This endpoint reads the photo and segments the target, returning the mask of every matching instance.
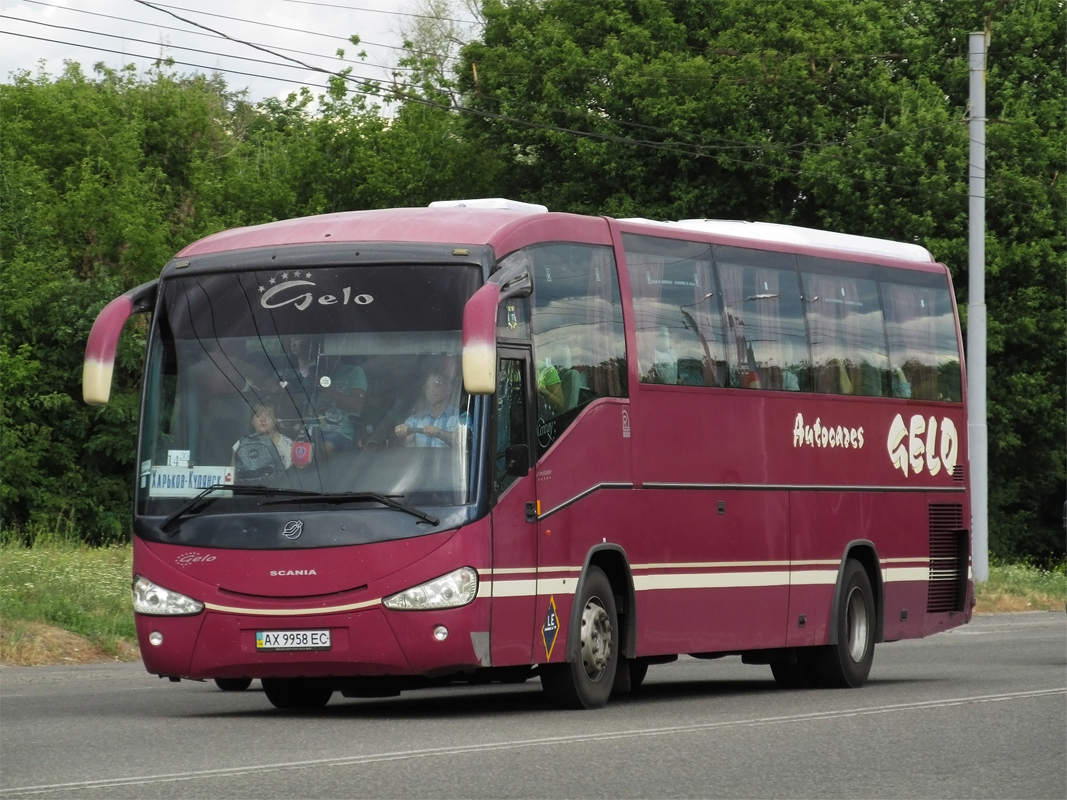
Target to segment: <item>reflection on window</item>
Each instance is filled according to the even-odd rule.
[[[869,396],[890,396],[890,373],[885,341],[885,326],[875,281],[849,275],[847,265],[842,265],[833,275],[802,271],[802,282],[806,299],[815,381],[815,392]],[[802,259],[802,269],[808,268],[815,259]],[[829,266],[825,261],[818,266]]]
[[[460,375],[461,307],[472,288],[464,272],[461,289],[451,290],[453,272],[426,268],[418,275],[435,299],[422,301],[409,329],[401,328],[401,288],[388,281],[388,269],[337,271],[343,286],[330,297],[344,297],[343,288],[373,279],[388,323],[371,329],[362,308],[349,308],[345,319],[305,312],[294,303],[273,307],[262,304],[260,289],[274,274],[222,276],[217,286],[229,302],[221,303],[200,285],[209,279],[173,280],[164,286],[163,306],[152,335],[146,393],[138,500],[140,514],[165,515],[210,485],[231,482],[326,493],[369,492],[406,498],[415,505],[456,505],[469,503],[473,490],[474,451],[479,403],[463,392]],[[221,497],[209,514],[252,503],[248,496]],[[395,277],[401,282],[413,276],[406,267]]]
[[[732,248],[717,248],[716,257],[722,289],[722,303],[726,326],[727,354],[730,370],[730,387],[792,391],[810,390],[811,382],[802,301],[795,269],[795,258],[791,255]]]
[[[640,378],[641,382],[671,385],[723,386],[726,370],[723,356],[722,325],[709,245],[672,239],[623,234],[627,263],[633,292]]]
[[[959,402],[961,398],[960,360],[952,299],[944,274],[760,250],[720,246],[679,239],[622,234],[633,295],[641,383],[738,388]]]
[[[890,358],[893,369],[893,396],[927,400],[940,400],[958,402],[962,400],[960,363],[951,296],[946,286],[921,286],[883,281],[882,289],[886,312],[886,327]]]

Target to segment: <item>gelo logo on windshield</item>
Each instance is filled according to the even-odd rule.
[[[301,311],[306,309],[314,302],[324,306],[340,304],[345,305],[351,304],[365,306],[373,302],[373,296],[364,293],[353,295],[351,287],[344,287],[340,297],[333,294],[325,294],[317,295],[307,287],[317,287],[314,282],[307,280],[285,280],[270,288],[260,287],[261,294],[260,303],[263,308],[272,309],[290,305]],[[283,274],[283,279],[289,277]]]
[[[959,450],[958,433],[952,419],[943,418],[940,423],[940,436],[938,421],[933,417],[926,418],[921,415],[912,415],[909,425],[905,425],[902,415],[898,414],[892,422],[887,439],[887,449],[894,467],[907,476],[910,470],[917,475],[926,470],[931,476],[939,474],[942,468],[951,474],[958,461]]]

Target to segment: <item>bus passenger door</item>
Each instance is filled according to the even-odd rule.
[[[537,506],[531,429],[532,387],[530,376],[530,356],[528,350],[499,348],[497,391],[494,400],[493,432],[495,437],[493,465],[492,558],[491,658],[494,665],[532,664],[531,647],[536,597],[536,521],[527,521],[529,511]]]

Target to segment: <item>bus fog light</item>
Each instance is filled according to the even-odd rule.
[[[203,604],[186,596],[159,586],[141,576],[135,576],[132,588],[134,612],[142,614],[163,616],[184,615],[192,615],[199,614],[204,608]]]
[[[460,607],[473,601],[477,595],[478,579],[476,571],[470,567],[462,567],[444,576],[383,599],[383,606],[393,610],[424,610]]]
[[[433,634],[434,638],[439,641],[444,641],[448,635],[448,631],[446,627],[440,625],[434,628]]]
[[[161,633],[157,631],[152,631],[149,635],[148,639],[151,645],[156,646],[161,645],[163,641],[163,637]]]

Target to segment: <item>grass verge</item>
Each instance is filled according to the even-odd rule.
[[[0,663],[26,666],[63,663],[85,663],[102,660],[134,660],[138,658],[130,592],[133,553],[129,545],[92,548],[66,537],[38,537],[30,548],[17,541],[0,541]],[[1063,611],[1067,602],[1067,572],[1063,564],[1051,570],[1024,564],[990,566],[989,581],[976,585],[976,613],[998,613],[1018,611]]]
[[[137,657],[130,587],[133,550],[128,546],[96,548],[54,537],[39,540],[30,548],[8,542],[0,544],[0,662],[21,665],[52,663],[81,663],[103,659],[128,659]]]
[[[1063,611],[1067,602],[1067,565],[1061,564],[1050,570],[1022,563],[1018,564],[995,564],[990,566],[988,580],[975,586],[977,604],[975,609],[976,613],[1002,613],[1020,611]]]

